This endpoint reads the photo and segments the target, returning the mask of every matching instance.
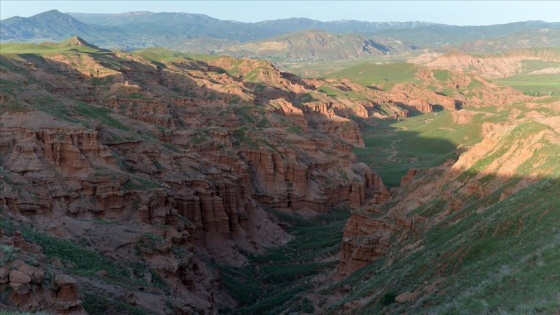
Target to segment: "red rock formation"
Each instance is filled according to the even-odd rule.
[[[176,304],[175,310],[201,309],[212,314],[222,288],[212,280],[215,275],[196,255],[208,255],[222,263],[239,266],[247,262],[238,249],[255,252],[285,243],[290,238],[262,206],[300,210],[306,208],[323,213],[344,202],[356,208],[366,205],[371,197],[378,203],[387,200],[388,194],[380,179],[365,165],[357,166],[351,151],[353,146],[364,146],[358,125],[347,117],[350,112],[365,118],[367,111],[364,106],[346,110],[352,103],[332,100],[323,94],[313,101],[314,88],[303,80],[281,73],[268,62],[219,58],[207,63],[187,59],[171,62],[163,69],[137,56],[120,53],[113,55],[79,57],[45,56],[46,62],[36,64],[18,59],[8,61],[20,72],[7,71],[7,78],[21,85],[22,92],[8,99],[10,107],[25,103],[29,111],[0,111],[0,153],[2,161],[0,204],[10,216],[36,225],[36,229],[74,240],[98,231],[78,231],[96,219],[120,223],[140,230],[124,233],[115,226],[108,227],[111,240],[92,245],[117,261],[128,254],[130,260],[144,260],[174,291],[170,295],[189,304]],[[61,276],[55,280],[59,299],[57,308],[61,313],[76,310],[75,283]],[[160,236],[164,239],[148,250],[131,251],[129,247],[142,243],[145,233]],[[222,70],[236,66],[241,75],[233,77]],[[134,292],[123,296],[132,303],[142,303]],[[24,80],[38,82],[32,89],[23,84]],[[34,249],[21,241],[13,241],[28,250]],[[177,258],[173,251],[179,251],[190,258]],[[249,74],[257,76],[249,82],[242,79]],[[112,244],[122,240],[111,233],[119,234],[125,244]],[[23,294],[26,287],[23,283],[17,286]]]
[[[339,256],[339,263],[337,270],[339,275],[344,276],[349,274],[384,256],[391,247],[391,238],[396,228],[388,224],[382,219],[374,219],[365,215],[354,213],[347,222],[344,229],[343,240],[341,250]]]
[[[402,187],[406,185],[411,182],[414,177],[414,176],[418,174],[418,170],[416,169],[409,169],[406,175],[402,177],[400,185]]]
[[[9,287],[10,295],[9,299],[11,303],[17,310],[29,312],[46,311],[50,313],[63,314],[87,314],[81,306],[81,302],[78,298],[78,289],[77,282],[74,278],[62,274],[58,274],[53,277],[53,286],[45,285],[45,273],[42,268],[31,266],[19,260],[11,262],[11,259],[7,259],[8,263],[4,266],[0,268],[0,289],[4,290]]]
[[[53,279],[53,288],[56,293],[56,299],[53,307],[58,314],[86,314],[81,305],[81,301],[78,298],[77,285],[77,281],[73,278],[67,275],[63,274],[56,274]]]
[[[86,178],[92,170],[91,163],[101,163],[111,165],[116,165],[116,161],[111,152],[107,147],[99,143],[97,132],[80,128],[25,128],[13,126],[18,123],[33,125],[33,119],[41,119],[34,115],[15,115],[3,114],[3,122],[10,127],[0,128],[0,133],[4,137],[0,147],[4,152],[8,151],[5,166],[14,171],[22,173],[40,172],[51,167],[56,168],[63,176],[71,178]]]
[[[276,108],[275,112],[283,116],[288,118],[289,121],[294,123],[294,125],[300,127],[303,131],[308,132],[308,125],[304,115],[304,113],[301,109],[294,106],[289,102],[282,98],[278,99],[270,100],[270,105]],[[279,122],[275,126],[284,127],[284,125]]]

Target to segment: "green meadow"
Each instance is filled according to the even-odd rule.
[[[401,62],[400,63],[382,64],[363,63],[327,74],[327,78],[350,78],[365,86],[371,86],[372,84],[381,85],[385,89],[390,89],[395,83],[411,82],[415,82],[419,81],[415,77],[417,70],[416,66],[413,64]]]
[[[451,112],[445,111],[444,112],[432,113],[406,118],[397,122],[393,120],[376,120],[374,126],[364,125],[363,137],[366,148],[355,148],[354,151],[358,158],[370,166],[377,173],[381,176],[385,184],[391,187],[399,186],[401,177],[411,168],[425,168],[439,165],[450,159],[456,159],[462,147],[478,142],[481,138],[481,126],[483,113],[476,114],[471,124],[461,125],[454,123]]]
[[[529,74],[519,75],[495,80],[495,82],[512,87],[521,91],[525,94],[533,96],[556,96],[560,95],[560,73],[553,74]]]

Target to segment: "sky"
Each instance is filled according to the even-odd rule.
[[[202,13],[218,19],[251,22],[296,17],[304,17],[324,21],[340,20],[347,19],[377,22],[400,21],[423,21],[456,25],[489,25],[531,20],[543,20],[549,22],[560,22],[560,1],[364,1],[235,1],[108,1],[52,1],[0,0],[0,18],[5,19],[14,16],[28,17],[49,10],[56,9],[62,12],[99,13],[120,13],[133,11]]]

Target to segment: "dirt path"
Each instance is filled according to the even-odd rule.
[[[401,140],[393,140],[392,144],[391,142],[390,150],[391,154],[390,156],[386,158],[389,161],[396,161],[396,159],[393,159],[398,152],[396,151],[395,146],[396,142]]]

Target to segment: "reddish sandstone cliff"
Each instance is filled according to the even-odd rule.
[[[141,262],[146,270],[152,270],[173,293],[157,292],[144,302],[138,297],[146,295],[139,288],[123,293],[124,301],[153,310],[159,304],[150,302],[157,295],[164,304],[158,312],[168,309],[178,312],[197,310],[214,313],[218,307],[233,307],[235,303],[223,293],[218,274],[206,265],[210,258],[221,264],[242,265],[247,260],[240,252],[260,252],[265,248],[283,244],[291,238],[267,211],[266,207],[325,212],[343,203],[359,208],[371,199],[380,202],[387,199],[388,194],[380,179],[367,166],[357,163],[351,148],[364,145],[357,124],[334,111],[344,105],[325,96],[309,99],[314,88],[296,77],[281,73],[268,63],[245,60],[239,66],[241,77],[228,75],[224,70],[231,60],[226,58],[207,63],[184,58],[158,66],[135,55],[123,54],[90,54],[43,55],[39,58],[3,58],[10,67],[5,76],[17,90],[2,91],[3,108],[0,112],[0,156],[1,160],[0,199],[2,214],[17,222],[30,224],[43,233],[74,241],[85,240],[93,250],[124,265]],[[133,273],[131,278],[154,283],[153,275]],[[257,67],[258,83],[242,79]],[[109,292],[121,290],[118,286],[104,282]],[[44,269],[52,271],[52,262],[44,261]],[[101,278],[107,272],[98,269]]]

